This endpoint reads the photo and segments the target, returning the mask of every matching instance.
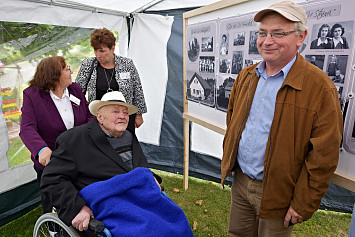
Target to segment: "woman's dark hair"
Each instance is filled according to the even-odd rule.
[[[116,39],[113,33],[107,29],[105,28],[101,29],[98,29],[94,30],[91,34],[91,38],[90,42],[95,51],[103,46],[109,47],[107,48],[111,49],[115,45]]]
[[[66,63],[64,58],[60,56],[55,56],[51,57],[48,57],[41,60],[36,69],[35,75],[31,81],[29,81],[29,85],[35,87],[39,90],[48,92],[50,89],[54,90],[57,85],[58,85],[62,71],[66,66]]]
[[[343,26],[338,23],[337,23],[333,25],[331,29],[331,37],[335,37],[334,36],[333,34],[335,29],[337,28],[341,28],[342,32],[341,36],[343,36],[343,35],[345,32],[345,30]]]
[[[321,32],[323,28],[328,28],[328,32],[326,36],[326,37],[330,37],[330,26],[327,24],[323,24],[319,29],[318,34],[318,38],[322,37],[321,36]]]

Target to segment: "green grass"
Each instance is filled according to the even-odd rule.
[[[1,227],[0,228],[0,236],[17,237],[32,237],[33,233],[33,229],[35,225],[36,221],[43,213],[43,211],[42,206],[39,207],[31,211],[19,218]]]
[[[10,148],[7,154],[9,159],[10,165],[11,168],[32,162],[30,156],[31,158],[31,155],[29,151],[25,146],[20,138],[21,137],[18,137],[10,139]]]
[[[163,178],[163,185],[169,197],[178,205],[183,209],[192,228],[196,222],[197,226],[193,232],[196,237],[204,237],[208,236],[223,237],[227,237],[228,220],[230,201],[230,187],[222,189],[221,184],[189,177],[189,190],[183,190],[183,178],[181,175],[155,170],[154,171]],[[350,226],[351,218],[351,214],[328,211],[318,210],[311,219],[301,224],[295,225],[292,237],[329,237],[342,236],[346,237]],[[37,219],[41,214],[42,208],[40,207],[30,212],[18,219],[0,228],[0,236],[22,237],[31,236],[33,227]],[[174,192],[174,189],[179,190],[179,192]],[[201,205],[200,204],[196,201],[200,201]]]

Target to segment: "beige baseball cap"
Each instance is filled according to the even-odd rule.
[[[274,11],[278,13],[287,19],[294,22],[300,22],[304,24],[305,26],[307,23],[307,17],[306,12],[303,7],[291,1],[284,1],[280,2],[276,2],[274,3],[268,8],[260,11],[255,15],[254,20],[256,22],[260,22],[266,13]]]

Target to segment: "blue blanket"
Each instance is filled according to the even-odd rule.
[[[84,198],[88,205],[92,210],[95,218],[103,222],[110,231],[113,236],[151,236],[157,237],[161,236],[178,237],[186,237],[193,236],[192,230],[182,209],[175,204],[171,199],[161,194],[160,190],[155,181],[151,171],[146,168],[137,168],[126,174],[118,175],[108,180],[94,183],[86,187],[80,191],[80,195]]]

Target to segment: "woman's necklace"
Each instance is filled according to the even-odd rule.
[[[111,82],[113,78],[114,73],[114,69],[112,72],[112,74],[110,80],[108,79],[105,68],[103,67],[106,78],[108,85],[107,93],[108,92],[112,92],[113,91],[110,87]]]

